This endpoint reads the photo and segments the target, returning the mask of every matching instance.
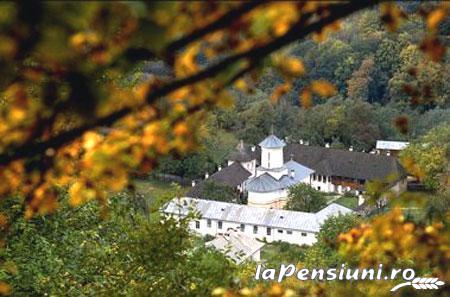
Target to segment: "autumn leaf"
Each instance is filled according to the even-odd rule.
[[[327,81],[323,80],[316,80],[311,83],[311,90],[318,95],[324,97],[330,97],[336,94],[336,89],[334,85]]]
[[[305,68],[303,63],[300,59],[296,58],[289,58],[285,60],[284,65],[285,65],[284,70],[288,75],[295,77],[297,77],[305,74]]]
[[[308,88],[306,88],[301,91],[300,98],[301,105],[306,109],[310,108],[312,104],[312,94],[310,89]]]
[[[441,8],[431,11],[427,17],[426,24],[427,22],[427,27],[431,30],[436,30],[440,23],[445,19],[447,15],[447,11],[443,8]]]
[[[279,85],[274,91],[271,96],[271,102],[274,103],[278,102],[278,100],[290,90],[292,86],[290,83],[286,82],[286,83]]]
[[[390,2],[385,2],[380,5],[381,15],[381,20],[386,26],[388,30],[388,31],[392,32],[396,31],[400,24],[402,20],[402,19],[406,18],[406,16],[404,12],[396,5]]]
[[[438,38],[434,37],[435,38],[427,38],[423,40],[420,46],[420,50],[427,54],[430,58],[432,61],[437,62],[441,60],[444,56],[446,51],[446,47],[444,46]]]

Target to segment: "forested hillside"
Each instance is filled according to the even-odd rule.
[[[412,141],[427,133],[431,128],[450,122],[450,87],[447,80],[450,75],[449,63],[435,62],[420,51],[418,43],[426,33],[426,28],[419,16],[411,16],[394,32],[386,31],[379,18],[377,9],[370,9],[356,14],[345,20],[340,31],[330,34],[327,39],[319,43],[311,38],[289,46],[285,51],[303,60],[307,73],[306,77],[294,80],[293,88],[274,103],[269,100],[278,85],[283,84],[283,77],[273,68],[267,67],[256,85],[235,88],[231,91],[236,99],[234,107],[228,110],[216,109],[209,118],[205,127],[209,133],[204,142],[204,151],[192,155],[182,161],[161,161],[161,171],[193,178],[202,177],[206,171],[215,171],[217,166],[224,163],[227,155],[240,139],[249,144],[258,144],[270,132],[272,125],[277,136],[296,142],[302,139],[313,145],[323,146],[327,143],[336,148],[346,148],[353,146],[355,150],[367,152],[374,148],[376,140],[391,140]],[[314,94],[311,106],[303,106],[298,94],[313,81],[323,79],[333,83],[337,90],[336,95],[326,99]],[[440,35],[447,36],[450,32],[449,20],[441,25]],[[414,9],[414,3],[402,3],[406,10]]]

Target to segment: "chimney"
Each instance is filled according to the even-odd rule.
[[[290,170],[290,176],[293,180],[295,177],[295,171],[294,170]]]
[[[386,154],[388,156],[392,155],[390,154],[392,153],[388,150]]]
[[[252,146],[251,149],[252,152],[255,152],[256,148],[255,146]]]
[[[208,179],[209,177],[209,175],[207,171],[205,174],[205,179]]]
[[[329,148],[330,146],[329,142],[328,144],[327,142],[325,145],[326,148]]]
[[[220,170],[221,172],[222,168],[219,164],[218,169],[219,172]]]
[[[195,187],[196,183],[195,180],[192,180],[191,185],[192,183],[192,187]]]
[[[244,152],[244,148],[245,149],[243,140],[241,139],[238,145],[238,150],[242,152],[243,150]]]
[[[301,140],[300,138],[299,143],[302,144],[304,143],[302,138]]]
[[[353,151],[353,146],[350,146],[349,149],[349,151]]]

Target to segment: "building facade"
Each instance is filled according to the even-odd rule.
[[[287,144],[274,135],[270,135],[257,146],[245,146],[243,142],[239,143],[236,151],[231,154],[228,167],[210,177],[217,182],[226,184],[238,189],[243,195],[247,196],[248,205],[269,208],[281,208],[286,204],[289,187],[301,183],[307,184],[317,190],[327,193],[343,194],[347,191],[359,196],[359,203],[363,203],[363,195],[367,182],[376,180],[389,182],[389,187],[392,192],[398,194],[406,190],[407,183],[406,172],[395,157],[385,155],[353,151],[353,149],[345,150],[326,147],[312,146],[300,142]],[[191,197],[208,199],[208,197],[201,197],[197,186],[186,194]]]
[[[246,205],[214,201],[186,197],[182,198],[176,198],[167,203],[161,211],[165,214],[177,218],[186,216],[192,210],[196,211],[200,214],[200,218],[193,220],[189,223],[189,228],[197,234],[214,236],[226,234],[230,230],[236,230],[252,238],[268,242],[281,241],[293,244],[302,245],[312,245],[317,241],[316,236],[319,231],[322,224],[327,218],[338,215],[352,213],[352,210],[337,204],[333,203],[316,213],[311,213],[256,207]]]

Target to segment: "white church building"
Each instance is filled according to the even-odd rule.
[[[229,157],[228,166],[209,176],[209,180],[232,187],[237,191],[247,196],[249,206],[272,208],[282,208],[286,203],[289,187],[299,183],[307,184],[317,190],[328,193],[342,194],[350,191],[357,195],[364,193],[366,181],[390,179],[389,188],[398,194],[406,189],[406,172],[395,157],[355,151],[351,148],[347,150],[316,146],[311,146],[303,142],[287,144],[272,133],[256,146],[247,146],[241,141],[234,152]],[[198,182],[186,195],[189,197],[208,199],[202,196],[202,182]]]
[[[283,208],[287,201],[289,187],[299,183],[303,183],[310,184],[311,180],[311,176],[315,171],[298,163],[292,159],[285,163],[283,153],[283,148],[287,145],[274,135],[270,135],[259,144],[261,151],[261,165],[255,168],[254,174],[244,182],[244,188],[248,193],[248,205],[251,206],[271,208]]]

